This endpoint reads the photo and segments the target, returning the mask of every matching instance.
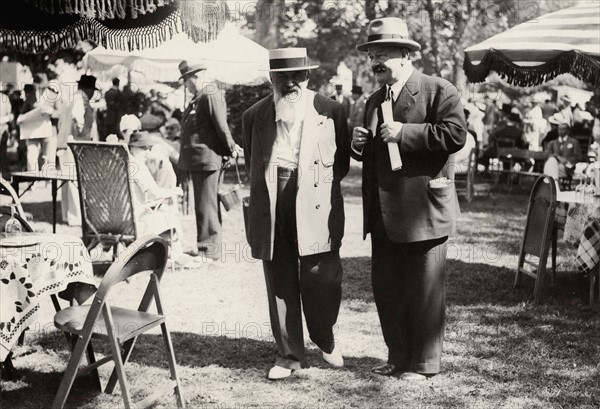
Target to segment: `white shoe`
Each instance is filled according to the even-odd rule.
[[[282,366],[274,365],[270,370],[267,377],[271,380],[277,380],[284,379],[291,376],[293,370],[288,368],[280,367]]]
[[[322,353],[324,360],[334,367],[340,368],[344,366],[344,362],[343,357],[337,345],[331,353],[327,353],[323,351],[322,352]]]

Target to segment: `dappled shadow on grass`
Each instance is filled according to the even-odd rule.
[[[514,305],[524,302],[532,302],[535,280],[527,276],[524,276],[519,287],[515,289],[514,285],[515,269],[490,264],[476,263],[466,263],[459,260],[448,260],[446,272],[446,297],[448,305]],[[549,269],[545,287],[544,302],[551,305],[576,305],[583,306],[583,301],[586,289],[581,277],[576,274],[567,272],[563,273],[558,272],[554,286],[550,286],[550,274]]]
[[[372,291],[371,278],[371,257],[347,257],[342,259],[344,275],[342,283],[342,294],[343,300],[360,300],[369,303],[374,302]]]

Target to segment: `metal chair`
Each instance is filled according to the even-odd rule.
[[[457,168],[455,172],[455,186],[457,194],[465,196],[466,200],[470,203],[474,197],[474,186],[475,182],[477,149],[473,148],[470,152],[468,158],[468,163],[466,169]]]
[[[554,227],[557,202],[556,195],[556,185],[554,179],[547,175],[542,175],[535,181],[530,197],[527,214],[527,221],[519,255],[518,264],[514,283],[515,287],[519,286],[523,274],[535,278],[534,301],[537,305],[541,302],[546,278],[546,265]],[[552,280],[554,280],[555,268],[552,272]]]
[[[113,261],[117,258],[118,248],[120,244],[127,246],[134,242],[139,235],[135,216],[145,209],[137,209],[134,205],[130,182],[135,176],[132,164],[129,160],[129,152],[124,144],[116,144],[89,142],[69,142],[68,145],[72,151],[74,156],[80,196],[82,223],[82,239],[89,251],[99,244],[113,249]],[[105,262],[96,262],[95,271],[102,274],[109,264]],[[169,230],[161,233],[161,237],[169,240],[173,232]]]
[[[0,205],[16,205],[16,208],[20,216],[25,220],[25,213],[20,201],[20,199],[18,195],[9,182],[3,178],[0,177]]]
[[[70,333],[75,341],[72,353],[52,406],[54,409],[63,408],[76,377],[95,370],[101,365],[113,361],[115,366],[106,386],[105,393],[112,393],[118,379],[125,407],[145,407],[169,391],[175,391],[178,407],[185,407],[181,386],[177,373],[176,363],[170,334],[168,330],[159,287],[167,263],[168,247],[166,240],[154,235],[146,235],[131,243],[107,271],[91,304],[70,307],[60,311],[54,317],[55,326],[62,331]],[[132,403],[124,368],[130,356],[138,336],[159,325],[166,349],[171,381],[165,387],[138,403]],[[113,286],[133,276],[143,272],[150,273],[148,284],[137,310],[128,309],[115,306],[108,302],[107,298]],[[91,342],[92,338],[109,339],[111,354],[96,362]],[[91,365],[78,369],[86,351],[91,355]],[[156,313],[148,312],[153,300],[156,306]]]

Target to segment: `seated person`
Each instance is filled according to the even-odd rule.
[[[511,112],[505,121],[499,124],[492,132],[489,137],[488,144],[482,151],[480,155],[479,162],[486,166],[490,159],[498,158],[498,148],[515,148],[528,149],[528,143],[525,138],[521,125],[520,115],[514,112]]]
[[[544,173],[548,174],[556,179],[561,178],[571,178],[575,170],[575,166],[582,158],[582,152],[578,141],[570,136],[570,126],[566,118],[557,115],[558,127],[558,139],[549,142],[547,146],[547,151],[551,156],[546,162],[544,166]]]
[[[120,136],[113,134],[107,136],[106,142],[111,143],[116,143],[120,140],[127,144],[129,141],[131,134],[142,129],[142,127],[140,119],[134,115],[129,114],[121,117],[120,124],[119,123]]]
[[[179,152],[174,152],[174,148],[165,140],[159,132],[149,132],[154,144],[147,157],[146,164],[159,187],[166,188],[175,188],[177,185],[177,176],[170,157]]]
[[[128,145],[130,152],[130,177],[132,193],[132,198],[136,212],[136,226],[140,235],[152,233],[163,235],[172,231],[171,240],[171,259],[183,266],[195,259],[183,254],[182,239],[183,232],[178,210],[176,196],[181,195],[181,189],[177,188],[166,189],[157,185],[146,164],[150,151],[156,142],[153,136],[146,132],[140,131],[132,134]]]

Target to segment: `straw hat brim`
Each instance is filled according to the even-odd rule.
[[[275,72],[280,72],[301,71],[314,69],[319,67],[319,65],[309,65],[311,66],[299,67],[291,67],[275,69],[263,69],[260,71]]]
[[[416,42],[411,40],[395,39],[381,39],[379,40],[375,40],[360,44],[356,48],[358,50],[364,52],[368,51],[368,47],[374,45],[384,45],[400,47],[408,48],[411,51],[419,51],[421,48],[420,44]]]

